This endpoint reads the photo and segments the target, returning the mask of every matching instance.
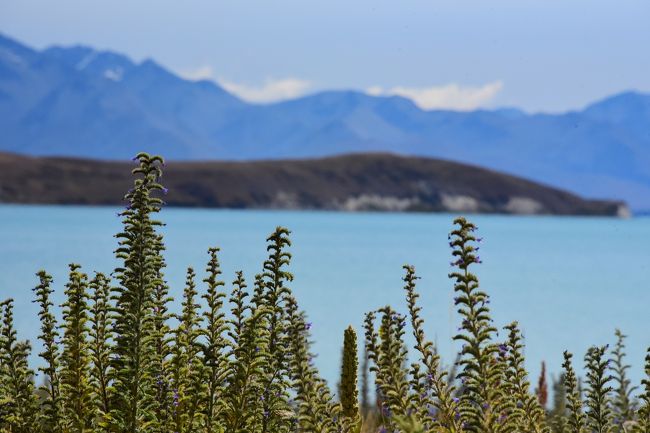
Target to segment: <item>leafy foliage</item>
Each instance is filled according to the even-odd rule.
[[[58,320],[52,306],[52,278],[44,270],[38,273],[39,284],[33,290],[39,310],[43,385],[37,389],[28,363],[30,344],[19,340],[13,322],[13,300],[0,303],[0,433],[52,433],[85,432],[126,433],[362,433],[379,432],[412,433],[529,433],[650,432],[650,348],[645,363],[646,377],[637,398],[626,371],[624,336],[619,330],[610,362],[607,347],[592,347],[585,356],[586,392],[584,399],[569,351],[564,353],[564,373],[553,384],[552,410],[546,412],[547,388],[544,371],[533,393],[525,366],[523,336],[516,321],[504,327],[507,337],[501,341],[491,316],[489,295],[481,290],[474,269],[480,263],[477,227],[464,218],[456,218],[448,240],[452,251],[451,274],[460,326],[454,338],[461,347],[452,369],[444,367],[435,345],[427,338],[414,267],[406,265],[403,279],[407,310],[404,315],[389,305],[367,312],[364,322],[364,347],[359,394],[357,336],[353,326],[345,329],[338,401],[317,370],[311,348],[311,325],[291,289],[292,280],[289,230],[278,226],[267,239],[267,257],[250,288],[242,271],[236,273],[231,289],[223,282],[217,248],[209,248],[203,279],[189,267],[178,314],[172,314],[173,301],[164,278],[164,244],[156,214],[160,211],[166,190],[160,183],[164,164],[162,158],[142,153],[135,158],[134,187],[127,193],[116,253],[121,265],[109,276],[97,272],[90,281],[77,264],[71,265],[61,316]],[[372,405],[368,391],[374,378],[377,405]],[[409,359],[408,333],[412,335],[414,359]]]

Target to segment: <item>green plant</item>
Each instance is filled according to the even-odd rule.
[[[112,351],[111,343],[112,339],[112,323],[110,297],[111,288],[109,279],[103,273],[96,273],[90,284],[91,294],[89,341],[89,349],[92,368],[90,374],[94,400],[96,407],[96,418],[94,422],[94,428],[98,431],[108,431],[109,419],[111,408],[110,404],[111,386],[109,379],[111,375],[110,366],[110,359]]]
[[[13,320],[13,299],[9,299],[0,303],[0,427],[2,432],[21,433],[31,433],[36,431],[40,418],[37,401],[32,379],[34,374],[28,365],[28,357],[30,350],[29,342],[18,340]]]
[[[640,397],[641,402],[641,406],[638,412],[638,424],[637,428],[639,432],[650,433],[650,347],[648,350],[645,360],[645,377],[642,382],[643,387],[643,391]]]
[[[616,329],[615,334],[617,340],[612,353],[613,356],[611,369],[612,371],[612,378],[615,383],[615,395],[612,401],[613,417],[614,426],[617,432],[622,432],[626,423],[633,420],[634,414],[633,399],[632,395],[637,387],[632,387],[630,381],[627,377],[627,371],[631,367],[625,363],[625,337],[620,330]]]
[[[291,289],[289,230],[278,226],[267,239],[267,257],[250,290],[242,271],[236,273],[231,290],[223,283],[217,248],[210,248],[203,280],[189,267],[178,315],[171,314],[173,302],[164,278],[164,242],[155,216],[163,204],[162,159],[142,153],[135,158],[134,187],[126,194],[127,208],[119,213],[123,220],[116,255],[122,264],[114,271],[115,280],[99,272],[90,281],[77,264],[71,264],[61,318],[57,320],[52,304],[52,278],[44,271],[38,272],[39,284],[33,289],[41,323],[43,385],[36,390],[33,371],[28,366],[30,343],[18,339],[14,324],[12,299],[0,303],[0,433],[65,433],[72,432],[149,433],[523,433],[650,432],[650,348],[637,407],[625,360],[624,336],[617,330],[612,363],[607,358],[607,347],[591,347],[586,356],[586,399],[582,395],[570,352],[564,352],[563,374],[554,384],[553,406],[547,415],[545,373],[541,374],[537,389],[532,393],[525,365],[523,337],[516,321],[506,326],[506,340],[500,340],[490,312],[489,299],[472,270],[480,261],[476,226],[463,218],[456,218],[448,240],[452,249],[455,302],[461,323],[455,338],[462,346],[451,369],[445,368],[434,344],[427,338],[416,285],[418,278],[412,266],[404,266],[404,290],[408,312],[402,314],[389,305],[368,312],[364,321],[364,353],[359,397],[357,337],[352,326],[345,330],[338,402],[316,368],[311,347],[311,325]],[[377,405],[370,404],[370,373],[374,374]],[[410,361],[407,338],[410,327],[415,358]]]
[[[545,422],[546,415],[536,395],[530,393],[530,386],[524,364],[522,337],[516,321],[504,328],[509,331],[508,338],[504,348],[507,366],[506,376],[507,390],[511,400],[511,405],[508,411],[507,422],[518,432],[533,432],[537,433],[548,431]]]
[[[609,432],[612,426],[612,412],[609,399],[610,394],[613,389],[609,384],[612,378],[608,373],[609,361],[605,357],[607,346],[599,347],[593,346],[588,351],[585,357],[587,376],[586,407],[587,409],[586,414],[587,426],[590,432],[602,433]]]
[[[351,425],[360,423],[360,416],[357,375],[359,367],[357,353],[357,336],[353,327],[349,326],[344,333],[341,374],[339,391],[340,389],[341,414],[347,423]]]
[[[585,431],[585,416],[583,410],[583,404],[578,384],[578,380],[572,365],[572,359],[573,355],[569,352],[565,350],[564,355],[564,361],[563,366],[564,370],[564,384],[567,401],[566,406],[568,411],[567,420],[568,431],[571,433],[581,433]]]
[[[60,354],[57,341],[59,337],[56,319],[51,310],[53,304],[50,298],[54,291],[51,287],[52,277],[42,270],[37,273],[40,283],[33,290],[36,296],[35,302],[39,305],[39,316],[41,323],[41,333],[39,337],[43,344],[43,351],[39,354],[45,363],[39,370],[44,374],[45,383],[41,388],[46,394],[41,404],[42,418],[43,423],[41,427],[44,431],[58,433],[62,431],[62,416],[61,395],[59,377],[59,360]]]
[[[141,152],[135,159],[138,166],[132,171],[136,177],[134,188],[125,195],[129,205],[122,213],[124,229],[117,236],[119,242],[116,255],[124,264],[115,271],[119,285],[114,288],[113,298],[115,315],[113,323],[114,345],[111,369],[112,383],[110,429],[120,433],[145,433],[156,423],[156,391],[157,381],[166,379],[156,377],[156,347],[154,339],[155,327],[154,292],[163,283],[160,279],[163,262],[161,255],[161,238],[155,229],[162,224],[152,217],[162,206],[162,200],[151,194],[164,189],[158,182],[161,175],[162,159]]]
[[[80,265],[71,264],[69,279],[65,293],[67,299],[63,306],[63,348],[61,358],[61,372],[60,377],[64,431],[69,432],[81,433],[90,429],[95,415],[96,404],[94,404],[90,379],[90,349],[88,343],[88,304],[88,282],[86,274],[80,272]]]

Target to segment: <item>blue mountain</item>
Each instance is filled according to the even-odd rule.
[[[559,114],[528,114],[516,109],[482,110],[463,112],[421,109],[408,99],[397,97],[376,97],[353,91],[330,91],[279,103],[259,105],[244,102],[210,81],[186,81],[150,60],[137,63],[122,55],[83,47],[55,47],[38,51],[0,34],[0,150],[30,155],[61,155],[107,159],[126,159],[141,150],[159,153],[175,160],[299,158],[354,152],[384,151],[441,158],[470,163],[513,174],[576,192],[586,197],[624,199],[636,210],[650,209],[650,95],[632,91],[612,96],[580,110]]]

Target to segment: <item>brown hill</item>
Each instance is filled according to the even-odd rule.
[[[163,180],[170,192],[165,199],[172,206],[240,208],[315,209],[345,210],[431,211],[531,214],[602,215],[625,216],[628,208],[621,202],[583,199],[573,194],[516,177],[473,166],[435,159],[396,156],[387,154],[353,154],[320,159],[243,162],[171,162],[166,168]],[[63,158],[36,158],[0,153],[0,202],[46,204],[121,204],[121,198],[131,182],[130,173],[131,166],[127,163]]]

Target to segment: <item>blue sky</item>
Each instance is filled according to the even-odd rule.
[[[562,111],[580,107],[595,100],[623,90],[650,91],[650,0],[328,0],[324,1],[298,0],[0,0],[0,31],[38,48],[56,44],[82,44],[125,53],[137,60],[150,57],[185,77],[214,79],[245,99],[262,102],[283,99],[326,89],[356,89],[375,94],[399,94],[409,96],[423,107],[469,109],[480,107],[515,106],[531,111]]]

